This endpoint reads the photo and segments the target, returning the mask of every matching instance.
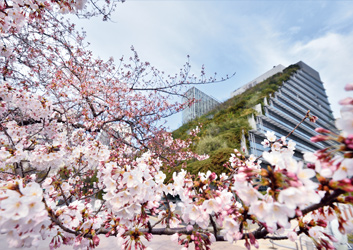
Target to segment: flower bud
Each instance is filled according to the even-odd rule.
[[[348,152],[344,154],[344,158],[353,158],[353,153],[352,152]]]
[[[307,168],[312,169],[316,170],[315,169],[315,164],[311,163],[308,163],[307,166]]]
[[[244,244],[247,249],[250,250],[251,249],[251,245],[249,243],[247,239],[246,240],[245,244]]]
[[[318,118],[317,116],[310,116],[309,118],[310,122],[317,123],[315,122],[319,119]]]
[[[353,83],[349,83],[347,84],[346,84],[344,89],[347,91],[352,91],[353,89]]]
[[[323,220],[319,219],[317,222],[317,226],[323,227],[326,228],[327,224],[327,222]]]
[[[249,233],[249,235],[250,241],[252,245],[254,244],[256,240],[253,234],[251,233]]]
[[[213,172],[212,173],[209,177],[210,180],[212,181],[216,179],[216,174],[217,173]]]
[[[297,209],[296,211],[295,209],[295,212],[298,217],[301,217],[303,215],[301,210]]]
[[[315,131],[319,133],[330,133],[332,132],[328,130],[320,127],[321,128],[316,128]]]
[[[99,237],[96,235],[94,236],[92,237],[94,238],[92,238],[94,246],[98,246],[100,241]]]
[[[313,142],[319,142],[329,140],[329,137],[328,136],[320,135],[316,135],[318,136],[311,137],[310,141],[311,140]]]
[[[342,105],[352,105],[353,103],[353,98],[351,97],[347,97],[339,101],[339,104]]]

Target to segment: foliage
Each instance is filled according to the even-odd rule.
[[[275,92],[276,92],[283,82],[287,81],[294,72],[299,69],[299,65],[291,65],[282,71],[284,73],[278,73],[271,77],[247,90],[243,93],[233,97],[218,106],[212,111],[182,126],[173,132],[173,137],[185,139],[189,137],[187,131],[201,123],[202,127],[201,133],[198,134],[199,139],[194,146],[195,149],[198,154],[210,154],[210,159],[205,161],[188,165],[188,169],[194,173],[199,169],[207,170],[209,167],[212,172],[215,169],[210,163],[216,150],[227,147],[232,148],[241,148],[241,139],[243,132],[246,137],[250,128],[248,121],[248,116],[256,112],[252,109],[256,104],[263,103],[264,98],[268,98]],[[212,115],[212,119],[206,118]],[[228,158],[229,157],[232,152],[229,152]],[[214,171],[218,174],[222,172]],[[195,170],[191,168],[195,166]]]
[[[217,175],[221,175],[223,173],[227,173],[229,172],[226,166],[225,166],[229,161],[230,156],[233,152],[234,154],[234,149],[225,147],[226,148],[222,148],[218,149],[211,153],[210,158],[206,159],[202,161],[193,161],[192,163],[188,163],[187,166],[186,170],[191,174],[197,176],[199,172],[205,172],[210,171],[216,173]]]
[[[348,243],[351,244],[353,243],[353,234],[346,235],[348,236]]]
[[[263,103],[264,97],[269,98],[269,96],[276,92],[283,82],[288,80],[290,77],[299,67],[298,65],[291,65],[282,71],[284,73],[278,73],[262,82],[247,90],[241,94],[233,97],[218,106],[212,111],[194,120],[182,125],[181,127],[173,132],[173,137],[184,139],[188,137],[187,131],[195,127],[199,124],[203,125],[203,132],[199,135],[201,138],[206,135],[213,136],[214,132],[211,131],[218,131],[217,136],[220,136],[225,133],[230,129],[235,129],[235,137],[240,138],[243,129],[248,132],[249,126],[247,123],[247,116],[255,112],[253,108],[256,104]],[[228,146],[240,148],[240,145],[231,141],[225,140]],[[213,115],[213,119],[208,119],[209,115]]]
[[[218,149],[222,148],[227,147],[227,146],[225,142],[220,139],[222,138],[216,137],[207,136],[200,139],[200,140],[197,145],[196,150],[197,153],[202,154],[208,154]]]

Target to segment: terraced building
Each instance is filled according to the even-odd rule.
[[[264,134],[267,130],[274,131],[278,138],[289,134],[303,118],[309,109],[311,114],[319,117],[316,123],[312,123],[308,119],[301,124],[289,138],[295,141],[297,150],[294,156],[299,159],[302,158],[302,153],[308,151],[314,151],[324,147],[331,146],[333,142],[328,142],[314,143],[310,141],[310,138],[317,134],[314,130],[318,127],[322,127],[336,132],[333,115],[323,83],[318,72],[300,60],[297,64],[299,68],[287,81],[283,82],[277,91],[273,93],[270,97],[263,100],[263,104],[258,104],[255,108],[258,114],[252,114],[248,119],[251,128],[248,132],[248,137],[249,143],[242,142],[243,145],[249,145],[248,152],[257,156],[261,155],[264,149],[261,143],[265,138]]]
[[[209,112],[183,123],[181,127],[172,132],[174,137],[184,139],[189,138],[189,131],[202,123],[202,128],[197,141],[193,146],[196,153],[211,155],[208,160],[188,162],[187,169],[193,173],[212,171],[218,174],[227,171],[224,167],[234,149],[244,150],[246,154],[252,154],[259,156],[266,150],[261,143],[265,138],[266,130],[274,131],[278,138],[288,135],[304,117],[308,111],[319,118],[315,124],[307,120],[301,124],[289,138],[297,142],[295,156],[299,161],[303,156],[303,152],[317,150],[334,144],[330,142],[313,143],[309,139],[316,135],[315,128],[320,127],[335,131],[334,119],[323,83],[318,72],[303,62],[299,62],[285,68],[279,65],[247,84],[231,93],[232,97],[214,108]]]

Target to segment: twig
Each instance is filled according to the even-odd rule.
[[[50,166],[47,172],[43,178],[37,183],[39,183],[43,182],[47,177],[51,169],[51,168]]]
[[[58,184],[60,190],[64,199],[66,205],[69,206],[70,205],[66,197],[62,188],[60,184]]]
[[[170,223],[171,213],[171,209],[170,207],[168,198],[165,192],[163,192],[163,194],[166,200],[168,214],[166,220],[167,228],[170,228]]]
[[[300,125],[301,124],[305,121],[305,119],[309,117],[310,111],[309,109],[304,117],[296,126],[285,138],[288,138]]]
[[[217,227],[213,219],[212,215],[209,215],[212,227],[213,227],[213,233],[215,237],[216,239],[217,237]]]
[[[94,215],[96,216],[100,211],[102,208],[105,202],[105,201],[104,199],[100,207],[95,213]]]
[[[152,225],[151,226],[149,221],[148,223],[151,227],[151,230],[153,228],[164,220],[165,217],[162,217],[161,219],[154,224]]]
[[[317,209],[321,207],[323,207],[332,203],[336,200],[336,198],[342,194],[346,193],[347,192],[341,189],[336,189],[333,193],[326,197],[322,198],[320,202],[316,204],[314,204],[302,210],[301,211],[303,215],[304,215]],[[299,216],[295,216],[295,217],[289,219],[293,219],[298,217]]]
[[[0,173],[5,174],[9,174],[15,176],[16,176],[16,174],[9,172],[4,171],[0,171]]]

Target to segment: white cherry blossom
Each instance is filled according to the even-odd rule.
[[[276,137],[275,132],[271,131],[267,131],[265,134],[266,137],[268,141],[273,142],[277,141],[276,140]]]

